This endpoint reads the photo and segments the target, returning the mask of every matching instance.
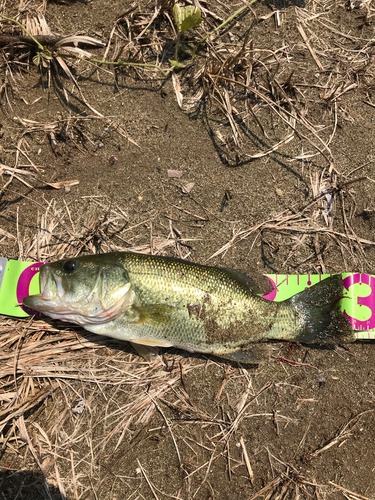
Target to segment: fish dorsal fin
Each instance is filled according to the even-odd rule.
[[[260,273],[256,272],[250,277],[244,272],[240,270],[234,269],[229,269],[225,268],[224,270],[226,273],[251,291],[252,293],[262,295],[272,292],[273,288],[271,283],[266,276]]]

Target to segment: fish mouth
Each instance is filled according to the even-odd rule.
[[[96,323],[103,322],[103,318],[92,318],[79,311],[78,307],[72,304],[67,304],[61,301],[57,293],[55,295],[48,293],[50,292],[44,293],[43,292],[38,294],[29,296],[23,299],[23,305],[24,305],[32,310],[40,312],[52,318],[71,323],[76,323],[84,326],[89,323]],[[46,297],[52,297],[50,298],[44,298]]]
[[[42,309],[44,309],[45,299],[42,298],[42,293],[34,295],[28,296],[23,298],[22,302],[23,306],[24,306],[32,310],[38,311],[39,312],[43,312]]]
[[[40,287],[41,292],[38,294],[25,297],[22,302],[26,307],[49,315],[50,312],[61,312],[66,310],[66,306],[63,302],[63,300],[65,293],[62,282],[62,278],[53,273],[47,264],[41,266],[39,275]]]
[[[40,312],[52,318],[71,323],[75,323],[83,326],[103,324],[112,321],[117,318],[127,309],[128,301],[125,296],[120,299],[109,308],[100,310],[97,314],[93,315],[88,311],[86,311],[78,305],[67,304],[57,301],[44,299],[42,293],[29,296],[23,299],[23,305],[32,310]]]

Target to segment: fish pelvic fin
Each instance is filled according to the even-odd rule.
[[[141,338],[143,337],[136,338],[138,337],[132,337],[129,341],[139,354],[143,356],[145,352],[145,350],[139,349],[143,352],[142,353],[135,347],[135,343],[137,346],[141,346],[150,348],[159,347],[171,347],[174,345],[173,344],[165,340],[159,339]]]
[[[285,303],[289,303],[295,308],[295,314],[299,316],[302,320],[302,326],[299,334],[291,340],[303,343],[325,345],[329,344],[350,343],[356,340],[355,332],[349,320],[340,309],[340,301],[344,295],[344,289],[342,280],[342,276],[339,274],[326,279],[290,298]]]
[[[159,354],[159,350],[157,346],[145,345],[140,344],[135,342],[130,342],[130,343],[133,348],[141,357],[147,361],[154,361],[158,358]]]

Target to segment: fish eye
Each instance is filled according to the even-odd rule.
[[[64,272],[69,273],[69,274],[74,272],[75,271],[77,266],[76,267],[76,262],[72,260],[68,260],[68,261],[64,263],[63,268]]]

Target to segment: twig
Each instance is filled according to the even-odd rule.
[[[179,450],[173,433],[169,422],[160,407],[150,393],[147,393],[148,396],[154,404],[156,408],[162,416],[167,426],[172,438],[179,462],[179,463],[181,467],[181,458]]]
[[[137,457],[137,461],[140,469],[152,493],[155,498],[155,500],[159,500],[159,499],[152,484],[148,478],[144,468],[142,466],[138,458]]]
[[[319,233],[316,233],[314,237],[314,245],[316,253],[316,254],[319,264],[320,265],[322,274],[326,274],[326,270],[322,256],[319,243]]]
[[[67,38],[63,36],[45,35],[21,36],[23,35],[6,35],[2,34],[4,35],[0,35],[0,47],[6,46],[10,44],[14,44],[18,43],[29,44],[32,42],[38,45],[39,48],[46,45],[49,46],[53,46]],[[86,43],[81,42],[82,46]],[[103,42],[103,46],[105,45]],[[91,45],[92,44],[86,44]]]
[[[269,382],[259,390],[257,394],[244,406],[241,408],[237,415],[235,419],[232,423],[229,429],[223,437],[222,439],[225,440],[229,440],[229,439],[232,434],[237,428],[239,424],[240,420],[243,415],[245,411],[260,395],[261,394],[272,387],[274,383],[270,382]]]
[[[7,17],[2,14],[0,14],[0,17],[4,18],[6,20],[16,24],[28,35],[29,39],[31,39],[38,47],[41,51],[45,51],[45,49],[41,43],[20,23],[16,20],[12,18]]]
[[[366,497],[357,493],[351,491],[331,481],[328,482],[336,488],[356,498],[356,499],[367,500],[371,500],[371,498],[370,497]]]
[[[251,484],[255,483],[254,482],[254,475],[250,462],[247,451],[244,441],[243,437],[241,435],[240,442],[243,452],[246,465],[248,471]]]
[[[298,27],[297,28],[307,47],[310,52],[310,53],[313,58],[319,69],[323,71],[324,69],[323,65],[320,62],[315,52],[315,51],[310,44],[310,43],[302,26],[303,25],[298,25]]]
[[[353,427],[357,424],[360,418],[365,414],[375,411],[375,410],[371,409],[365,411],[350,419],[348,423],[341,430],[338,435],[329,440],[327,444],[320,448],[319,448],[309,455],[312,457],[316,457],[339,442],[340,440],[345,439],[351,436]]]

